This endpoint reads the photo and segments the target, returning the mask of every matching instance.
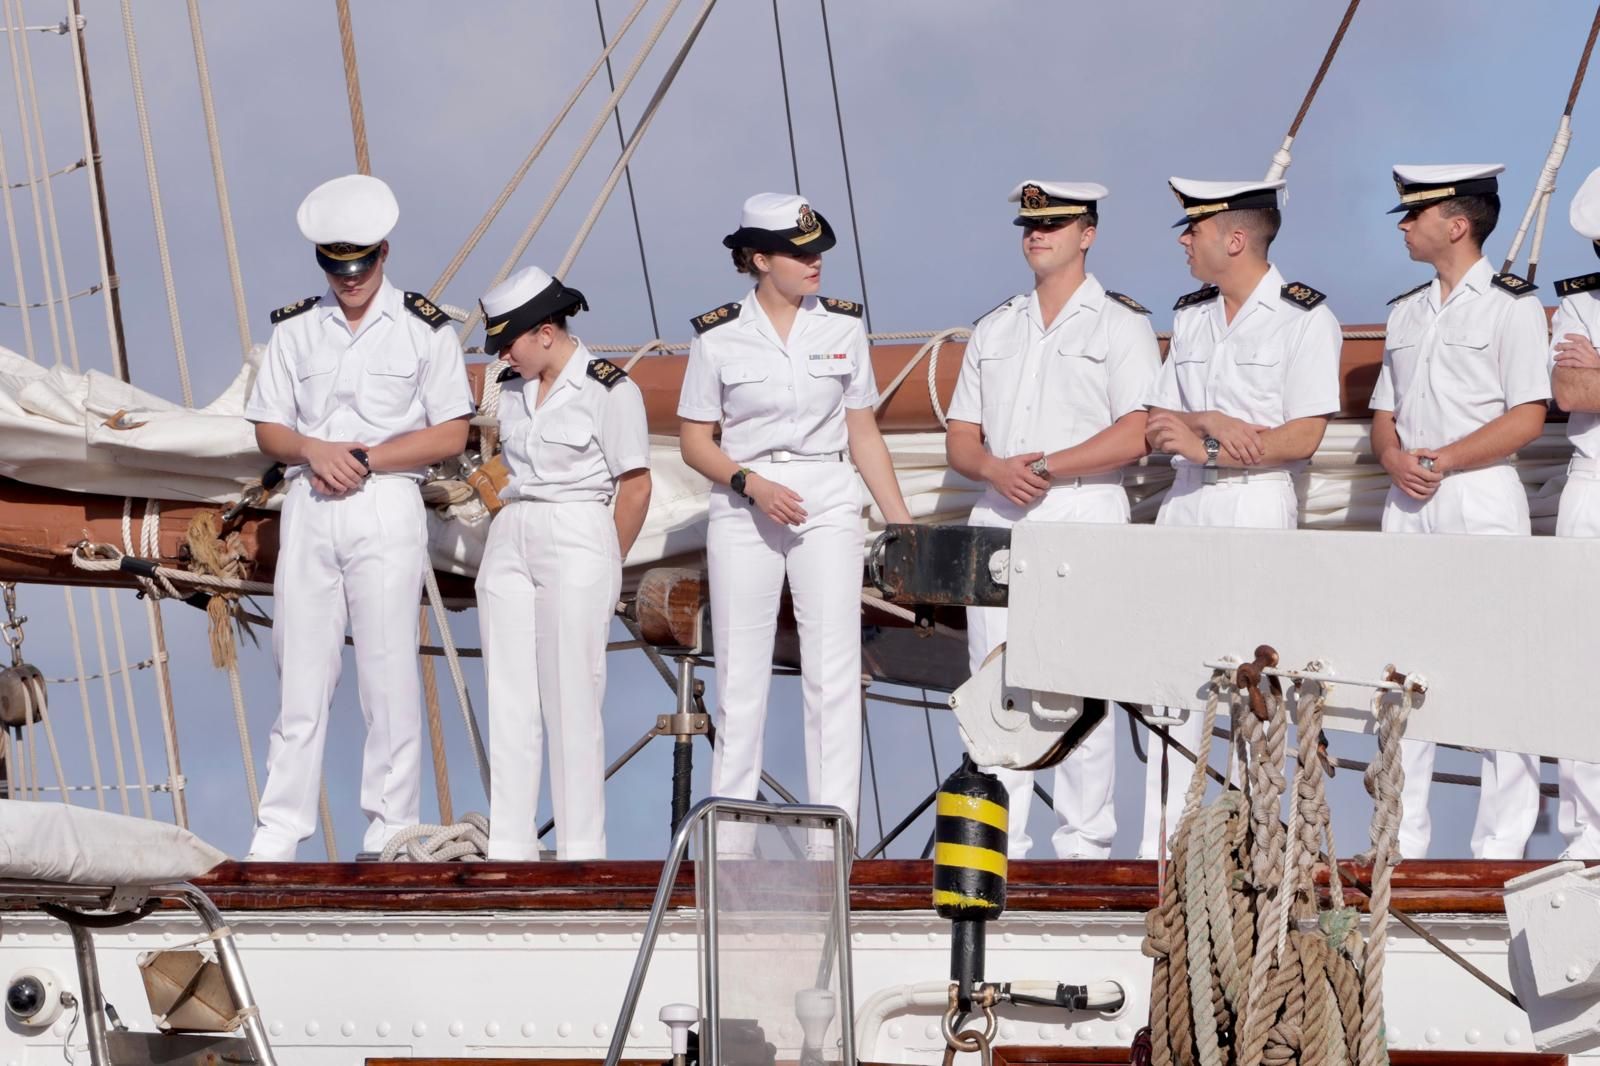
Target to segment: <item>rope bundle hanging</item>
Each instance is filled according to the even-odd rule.
[[[1135,1050],[1157,1066],[1230,1066],[1248,1063],[1383,1066],[1387,1061],[1382,1008],[1382,943],[1386,933],[1389,881],[1399,809],[1399,738],[1415,697],[1409,691],[1381,713],[1380,749],[1372,779],[1376,802],[1372,833],[1380,864],[1374,869],[1370,947],[1360,938],[1359,913],[1345,903],[1334,861],[1325,780],[1331,770],[1321,729],[1327,694],[1319,682],[1299,682],[1286,696],[1274,676],[1263,676],[1266,649],[1232,676],[1214,675],[1204,716],[1204,736],[1208,739],[1224,702],[1232,718],[1239,783],[1203,805],[1208,760],[1202,750],[1173,843],[1169,874],[1159,905],[1147,915],[1144,953],[1154,959],[1150,1025]],[[1291,783],[1286,773],[1291,716],[1296,734],[1298,769]],[[1322,906],[1316,884],[1327,869],[1330,905]],[[1291,797],[1288,824],[1279,816],[1284,795]]]

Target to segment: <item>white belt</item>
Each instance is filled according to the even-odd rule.
[[[1582,474],[1593,475],[1600,474],[1600,462],[1594,459],[1579,457],[1574,457],[1569,463],[1567,468],[1568,474]]]
[[[748,462],[760,462],[764,461],[778,463],[801,462],[842,462],[846,457],[846,453],[842,451],[836,451],[817,454],[804,454],[783,450],[775,449],[752,457]]]
[[[1289,471],[1281,469],[1252,470],[1245,468],[1227,468],[1216,468],[1215,484],[1243,484],[1255,482],[1276,482],[1293,483],[1293,477]],[[1204,480],[1205,467],[1195,464],[1185,464],[1180,475],[1196,480]]]
[[[1077,488],[1081,487],[1103,485],[1112,485],[1121,486],[1123,482],[1123,474],[1119,471],[1104,474],[1060,477],[1052,479],[1051,488],[1064,487]]]

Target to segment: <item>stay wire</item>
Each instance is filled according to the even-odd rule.
[[[773,21],[775,33],[788,140],[795,193],[800,194],[800,181],[798,171],[797,153],[783,41],[777,0],[772,0]]]
[[[842,122],[842,114],[829,26],[826,0],[819,0],[823,29],[825,47],[840,147],[852,236],[857,264],[866,330],[871,333],[871,305],[867,290],[862,252],[845,138]]]
[[[661,333],[642,233],[642,229],[630,167],[623,169],[639,254],[643,281],[652,324],[652,335],[660,337]],[[595,0],[595,10],[603,50],[608,43],[600,0]],[[619,139],[619,147],[625,150],[627,141],[621,124],[620,101],[612,113]],[[615,93],[615,83],[611,57],[608,51],[605,55],[605,67],[610,90]]]

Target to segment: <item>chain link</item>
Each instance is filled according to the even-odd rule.
[[[27,621],[26,617],[17,615],[16,592],[16,582],[6,582],[0,585],[0,594],[3,594],[4,605],[7,617],[5,622],[0,624],[0,635],[11,650],[12,667],[22,665],[21,649],[24,639],[24,625]]]

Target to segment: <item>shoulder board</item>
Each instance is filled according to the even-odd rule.
[[[1393,305],[1421,292],[1431,284],[1431,278],[1430,281],[1426,281],[1411,289],[1406,291],[1387,301],[1387,305]]]
[[[739,316],[741,305],[738,301],[721,306],[703,314],[694,317],[691,321],[692,326],[697,334],[702,334],[715,327],[735,319]]]
[[[601,384],[609,391],[622,381],[626,380],[629,375],[620,367],[608,360],[599,357],[590,361],[587,366],[587,375]]]
[[[1600,273],[1592,273],[1575,277],[1558,280],[1555,284],[1556,292],[1559,298],[1593,290],[1600,289]]]
[[[502,384],[521,379],[522,375],[513,367],[508,365],[502,368],[495,378],[496,382]]]
[[[1516,296],[1520,296],[1535,291],[1538,285],[1511,273],[1497,273],[1492,278],[1492,284]]]
[[[857,302],[833,298],[822,298],[821,303],[827,310],[840,314],[858,318],[862,317],[864,313],[864,305]]]
[[[1208,285],[1179,298],[1172,309],[1179,310],[1213,299],[1218,295],[1219,290],[1216,286]]]
[[[1283,299],[1306,310],[1311,310],[1326,300],[1325,294],[1302,283],[1294,282],[1283,285],[1280,292]]]
[[[304,299],[292,304],[282,307],[271,312],[270,319],[274,326],[315,307],[323,298],[319,295]]]
[[[403,301],[407,310],[436,330],[450,321],[449,316],[429,301],[423,293],[405,292]]]
[[[983,320],[1001,309],[1009,307],[1014,301],[1020,298],[1020,296],[1013,296],[1005,299],[974,320],[972,324],[975,326]]]
[[[1132,311],[1139,314],[1150,315],[1151,311],[1129,296],[1115,291],[1106,290],[1105,295]]]

